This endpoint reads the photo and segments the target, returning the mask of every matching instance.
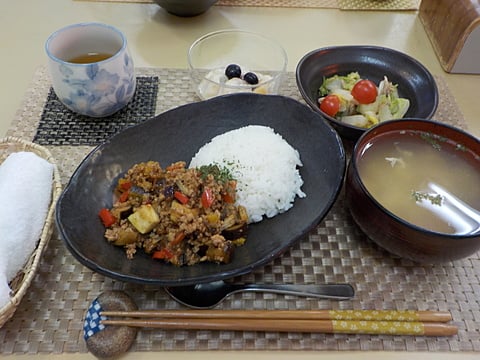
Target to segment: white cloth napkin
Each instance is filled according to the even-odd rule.
[[[10,154],[0,166],[0,308],[6,305],[10,299],[10,289],[8,284],[23,267],[34,250],[39,239],[46,219],[51,199],[53,176],[53,165],[32,152],[23,151]]]

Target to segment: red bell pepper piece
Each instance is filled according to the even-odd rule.
[[[186,235],[184,231],[179,231],[176,235],[174,239],[169,243],[172,245],[176,245],[180,243],[184,239]]]
[[[124,202],[128,200],[129,195],[129,191],[126,191],[124,192],[120,195],[119,200],[120,202]]]
[[[132,187],[132,182],[130,181],[120,181],[119,183],[119,187],[123,190],[127,191],[128,190]]]
[[[107,208],[102,208],[99,212],[99,214],[98,214],[102,222],[105,227],[109,227],[113,225],[116,221],[116,219],[112,214]]]
[[[222,198],[224,202],[231,204],[235,203],[236,197],[236,181],[229,181],[229,183],[227,185],[226,193],[222,194]]]
[[[169,249],[165,248],[164,249],[157,251],[154,252],[152,256],[155,259],[162,259],[166,260],[171,259],[174,255]]]
[[[204,208],[208,208],[213,204],[214,200],[214,196],[210,188],[205,188],[201,196],[201,199],[202,205]]]
[[[186,204],[188,203],[189,199],[188,197],[181,192],[179,191],[175,191],[174,193],[174,197],[181,203],[185,205]]]
[[[226,203],[232,204],[235,203],[235,198],[232,194],[228,193],[224,194],[222,196],[223,201]]]

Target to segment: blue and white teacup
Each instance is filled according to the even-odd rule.
[[[49,59],[48,64],[54,91],[61,102],[69,109],[80,114],[92,117],[105,117],[115,113],[126,106],[135,94],[136,80],[133,62],[128,50],[126,38],[122,32],[112,26],[100,23],[81,23],[71,25],[58,30],[49,37],[46,43],[46,50]]]

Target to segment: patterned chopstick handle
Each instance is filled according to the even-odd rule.
[[[370,321],[360,320],[332,320],[333,333],[366,334],[379,335],[383,334],[390,335],[408,335],[431,336],[451,336],[458,333],[458,328],[453,325],[442,323],[425,323],[414,321],[382,321],[374,320]]]
[[[452,320],[451,314],[449,312],[429,311],[399,310],[329,310],[329,317],[333,320],[351,320],[384,321],[423,322],[447,322]]]

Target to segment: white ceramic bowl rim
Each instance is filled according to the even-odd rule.
[[[110,57],[104,60],[97,62],[99,63],[111,61],[115,58],[121,53],[123,53],[127,46],[127,41],[125,36],[120,30],[113,26],[104,23],[94,22],[83,22],[69,25],[59,29],[52,33],[48,38],[45,44],[45,49],[48,56],[53,60],[59,63],[68,64],[69,66],[76,65],[81,66],[85,66],[89,64],[80,64],[72,63],[60,58],[53,54],[50,48],[53,40],[66,31],[72,30],[76,28],[83,27],[89,27],[94,26],[108,30],[117,35],[121,41],[121,45],[114,54]]]
[[[282,45],[274,39],[252,31],[237,29],[224,29],[211,32],[204,35],[199,38],[192,43],[188,50],[188,63],[191,70],[195,70],[197,68],[192,64],[191,56],[193,49],[201,42],[207,39],[220,35],[232,33],[233,34],[245,34],[255,36],[271,43],[278,48],[282,55],[283,61],[282,68],[279,70],[270,72],[272,79],[252,85],[249,84],[239,85],[221,84],[224,88],[231,89],[243,89],[248,90],[277,81],[278,77],[283,75],[285,73],[288,63],[288,57],[286,52]],[[204,78],[203,80],[213,84],[220,85],[220,83],[210,79]]]

